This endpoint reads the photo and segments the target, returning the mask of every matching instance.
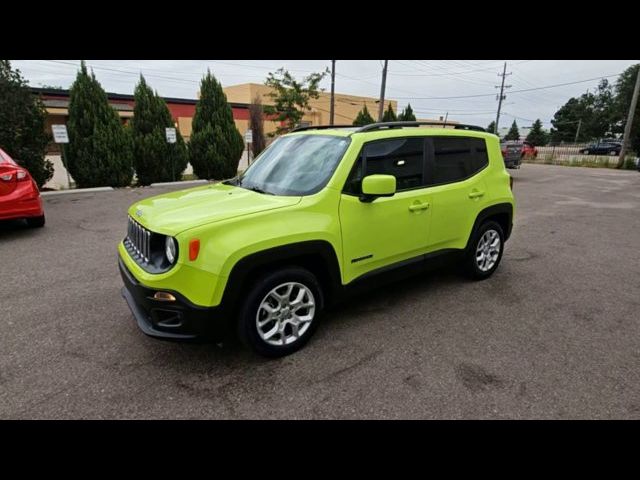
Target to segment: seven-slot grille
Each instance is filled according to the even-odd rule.
[[[129,242],[130,250],[139,255],[141,259],[146,263],[149,263],[151,252],[151,232],[138,223],[129,216],[128,219],[128,224],[127,239]]]

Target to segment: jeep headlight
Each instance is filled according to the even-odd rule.
[[[177,244],[175,238],[171,237],[172,236],[167,236],[165,242],[165,253],[166,257],[170,264],[174,264],[177,256]]]

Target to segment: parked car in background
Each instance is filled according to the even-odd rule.
[[[17,164],[7,153],[0,149],[0,220],[25,219],[30,227],[42,227],[45,223],[45,216],[39,190],[37,185],[27,170]]]
[[[515,141],[502,141],[501,144],[501,150],[504,162],[506,167],[516,169],[520,168],[521,162],[524,155],[522,153],[523,146],[521,142]]]
[[[521,154],[522,157],[526,156],[530,156],[534,158],[536,158],[538,154],[538,151],[536,147],[532,143],[524,141],[523,144]]]
[[[591,155],[619,155],[621,150],[621,143],[610,141],[603,141],[591,144],[584,148],[580,150],[580,154]]]

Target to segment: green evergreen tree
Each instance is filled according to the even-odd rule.
[[[236,128],[233,118],[232,110],[227,101],[221,85],[209,70],[201,82],[200,89],[200,97],[196,105],[196,109],[192,124],[192,132],[189,144],[189,160],[195,173],[199,178],[208,179],[222,179],[236,176],[240,159],[244,149],[244,142],[242,136]]]
[[[534,123],[529,133],[526,138],[526,141],[529,142],[535,146],[545,146],[548,142],[548,136],[546,132],[542,128],[542,124],[539,118]]]
[[[180,132],[176,129],[176,143],[171,144],[166,141],[166,127],[174,127],[174,123],[165,101],[153,91],[142,76],[134,92],[135,103],[134,110],[134,116],[130,124],[134,143],[134,166],[139,185],[148,185],[155,182],[163,182],[179,180],[188,163],[187,150]]]
[[[47,181],[53,176],[53,166],[51,162],[45,159],[46,148],[51,136],[45,132],[45,111],[41,101],[30,92],[27,82],[22,78],[19,70],[12,70],[9,60],[0,60],[0,147],[19,164],[27,169],[40,188]]]
[[[362,110],[357,114],[356,118],[353,123],[354,126],[364,126],[370,124],[375,123],[375,121],[368,111],[366,104],[365,103]]]
[[[414,114],[410,104],[408,104],[406,108],[402,111],[398,117],[399,122],[400,121],[415,121],[417,120]]]
[[[66,150],[67,169],[80,188],[103,186],[121,187],[130,185],[133,174],[133,141],[130,129],[122,124],[116,111],[109,105],[107,96],[93,72],[89,75],[84,60],[70,91],[68,130],[69,140]]]
[[[497,132],[495,132],[496,128],[495,129],[496,125],[495,121],[493,121],[487,126],[486,130],[487,132],[497,134]]]
[[[384,112],[382,120],[384,122],[392,122],[397,121],[397,117],[392,107],[391,103],[390,102],[386,111]]]
[[[515,120],[514,120],[510,129],[508,133],[505,135],[504,140],[519,140],[520,136],[517,124]]]

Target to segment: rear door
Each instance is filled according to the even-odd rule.
[[[489,203],[485,176],[489,162],[485,140],[481,138],[454,136],[432,137],[427,144],[427,179],[433,203],[428,245],[429,251],[464,248],[477,214]]]

